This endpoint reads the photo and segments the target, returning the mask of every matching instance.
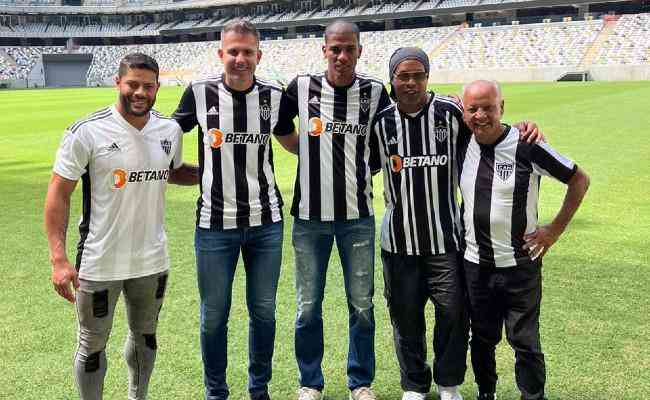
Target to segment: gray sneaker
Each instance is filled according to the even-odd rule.
[[[373,392],[369,387],[362,386],[355,389],[351,391],[349,396],[349,400],[377,400],[377,398]]]
[[[311,388],[307,387],[301,387],[298,391],[298,395],[297,400],[321,400],[322,396],[322,392],[316,389]]]

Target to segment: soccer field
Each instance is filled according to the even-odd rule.
[[[650,82],[505,84],[505,122],[527,119],[538,122],[552,146],[575,161],[591,176],[591,187],[580,210],[561,239],[545,257],[541,331],[547,366],[547,396],[549,400],[597,399],[642,400],[650,395],[650,182]],[[64,128],[75,120],[115,101],[115,89],[63,89],[55,90],[0,91],[0,241],[0,273],[3,279],[0,295],[0,399],[78,399],[72,372],[72,358],[75,350],[76,322],[75,309],[52,290],[46,238],[43,227],[43,203],[54,157]],[[167,227],[173,268],[158,330],[158,357],[150,388],[150,399],[200,399],[204,395],[198,331],[198,298],[193,247],[195,209],[198,187],[168,186]],[[271,396],[277,400],[295,399],[297,372],[293,348],[295,305],[293,252],[290,241],[292,220],[289,214],[297,159],[274,143],[276,175],[285,203],[284,256],[278,296],[277,329]],[[338,254],[332,253],[324,306],[326,400],[347,400],[346,376],[347,334],[347,310]],[[385,301],[377,237],[375,316],[376,320],[377,377],[373,386],[380,399],[400,399],[399,373]],[[247,323],[243,268],[238,268],[235,280],[230,325],[228,380],[232,399],[247,399]],[[107,351],[109,369],[105,384],[105,399],[125,399],[127,386],[126,367],[121,355],[126,326],[123,304],[119,305]],[[504,339],[498,349],[499,400],[518,400],[513,371],[513,354]],[[547,223],[559,208],[564,194],[564,186],[546,178],[541,183],[540,222]],[[73,259],[78,237],[77,223],[81,207],[80,184],[74,194],[68,238],[68,256]],[[183,88],[162,88],[155,108],[164,113],[173,112]],[[383,213],[381,175],[374,178],[376,223],[380,224]],[[184,137],[185,161],[197,161],[196,133]],[[462,392],[466,399],[474,399],[476,388],[470,366]],[[437,86],[441,93],[457,93],[459,86]],[[428,340],[430,344],[434,314],[429,310]],[[144,209],[148,204],[133,204]]]

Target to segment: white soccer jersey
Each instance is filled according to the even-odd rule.
[[[56,157],[53,172],[69,180],[82,180],[83,210],[79,225],[80,235],[76,264],[80,278],[95,281],[120,280],[135,278],[167,270],[169,266],[169,259],[164,228],[164,195],[170,168],[179,168],[182,163],[181,129],[175,121],[152,111],[145,127],[140,131],[128,123],[113,106],[99,111],[71,125],[66,131]]]

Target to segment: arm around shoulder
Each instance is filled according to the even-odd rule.
[[[179,167],[170,169],[170,171],[168,183],[179,185],[189,186],[198,184],[200,179],[199,174],[199,169],[197,165],[184,163]]]
[[[295,130],[291,134],[285,135],[277,135],[275,136],[278,141],[282,146],[284,148],[288,151],[294,154],[298,154],[299,144],[299,138]]]

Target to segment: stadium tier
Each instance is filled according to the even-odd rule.
[[[359,70],[386,79],[388,58],[397,47],[420,46],[431,56],[433,70],[456,70],[555,67],[577,68],[583,65],[590,53],[594,53],[592,65],[650,65],[650,43],[647,39],[650,28],[650,14],[625,15],[617,21],[604,22],[600,20],[469,28],[460,26],[364,32],[360,36],[365,51],[359,62]],[[87,82],[90,86],[110,84],[120,58],[129,52],[140,51],[154,56],[160,62],[163,79],[167,82],[184,82],[202,76],[221,73],[221,66],[217,59],[218,41],[153,44],[118,46],[80,46],[75,52],[93,54],[94,58],[89,70]],[[322,71],[325,67],[321,51],[322,37],[294,39],[263,40],[261,46],[264,56],[258,70],[260,75],[286,82],[299,73]],[[42,54],[63,53],[65,48],[59,46],[41,47],[0,47],[0,79],[25,79]],[[86,29],[100,29],[89,25]]]

